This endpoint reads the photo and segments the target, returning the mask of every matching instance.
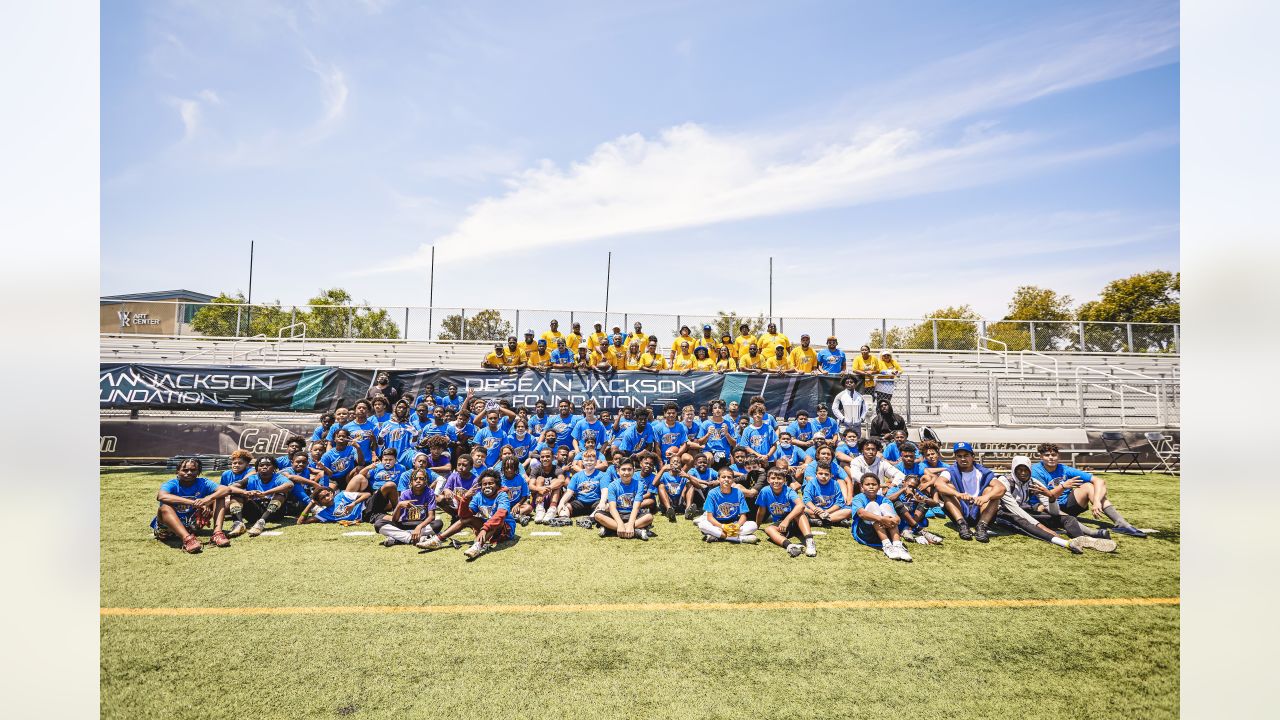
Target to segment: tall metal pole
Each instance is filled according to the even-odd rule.
[[[430,275],[429,286],[428,334],[428,340],[432,340],[431,336],[433,332],[433,309],[434,271],[435,249],[434,244],[431,249]]]
[[[609,251],[607,257],[606,284],[606,291],[604,307],[604,318],[603,325],[606,329],[608,326],[609,301],[611,278],[611,251]]]
[[[770,321],[773,321],[773,263],[773,259],[771,256],[769,259],[769,312],[768,312]]]
[[[254,265],[254,241],[251,240],[251,244],[248,287],[248,293],[247,302],[248,306],[246,325],[247,330],[251,335],[252,300],[253,267]]]

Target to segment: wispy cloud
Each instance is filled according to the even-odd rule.
[[[221,103],[219,96],[213,90],[205,89],[198,92],[194,98],[169,98],[169,103],[176,108],[183,125],[184,132],[180,142],[184,144],[191,142],[201,127],[203,114],[202,105],[216,105]]]
[[[326,132],[341,120],[345,111],[349,94],[349,89],[343,71],[334,63],[321,61],[309,50],[304,52],[308,60],[309,70],[320,79],[323,99],[323,114],[314,127],[313,132]]]
[[[692,122],[666,129],[653,138],[634,133],[599,144],[588,157],[562,168],[548,161],[508,177],[506,192],[472,204],[454,229],[434,241],[449,261],[532,250],[602,238],[869,203],[992,182],[1055,163],[1085,160],[1177,142],[1172,132],[1099,147],[1039,150],[1039,136],[1001,132],[980,113],[1024,103],[1051,94],[1177,60],[1177,14],[1145,6],[1073,23],[1062,23],[974,50],[888,85],[876,99],[877,113],[851,113],[841,124],[789,128],[772,132],[727,132]],[[383,270],[390,271],[420,267],[428,260],[430,243]],[[950,126],[970,118],[966,127]]]

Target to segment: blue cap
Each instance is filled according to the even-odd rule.
[[[544,339],[539,339],[536,343],[540,346],[546,346],[548,342]]]
[[[712,329],[712,326],[709,324],[704,324],[703,327],[704,330],[707,330]]]
[[[973,448],[971,444],[967,442],[958,442],[953,445],[953,454],[962,451],[966,451],[970,453],[970,454],[974,454]]]

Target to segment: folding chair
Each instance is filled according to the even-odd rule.
[[[1127,472],[1129,468],[1135,467],[1144,475],[1145,471],[1138,462],[1140,452],[1132,449],[1122,432],[1102,432],[1101,437],[1106,451],[1109,455],[1109,463],[1102,472],[1109,472],[1114,466],[1117,472]],[[1120,462],[1125,462],[1124,467],[1119,467]]]
[[[1177,467],[1180,461],[1180,448],[1172,442],[1172,438],[1159,432],[1146,432],[1144,436],[1159,460],[1161,467],[1170,474],[1178,473]]]

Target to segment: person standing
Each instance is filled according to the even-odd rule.
[[[859,380],[855,377],[846,377],[843,381],[844,389],[836,395],[832,402],[832,413],[839,426],[840,436],[848,430],[853,430],[857,437],[861,438],[861,431],[863,423],[870,412],[871,407],[867,400],[866,396],[859,391]]]

